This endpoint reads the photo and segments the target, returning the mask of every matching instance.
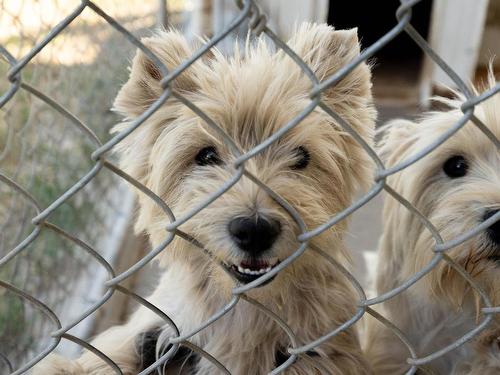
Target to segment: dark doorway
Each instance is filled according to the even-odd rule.
[[[376,99],[376,103],[380,110],[379,118],[381,122],[393,117],[406,115],[417,108],[419,95],[418,91],[422,65],[423,65],[423,51],[404,31],[374,55],[371,60],[373,67],[374,94]],[[344,1],[338,1],[330,0],[328,22],[337,29],[346,29],[357,27],[362,48],[366,48],[373,44],[397,24],[396,11],[400,4],[399,0],[362,1],[358,0]],[[432,4],[432,0],[424,0],[413,6],[411,24],[426,40],[428,36]]]
[[[367,1],[335,1],[331,0],[329,8],[328,23],[333,25],[337,29],[344,29],[358,27],[358,31],[361,42],[363,48],[370,46],[397,24],[395,13],[400,4],[399,0]],[[408,61],[421,60],[422,52],[415,42],[414,42],[404,31],[375,55],[376,59],[380,64],[390,62],[391,60],[404,61]],[[424,0],[413,6],[411,24],[423,37],[427,39],[431,12],[432,0]]]

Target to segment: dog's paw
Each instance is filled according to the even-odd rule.
[[[32,375],[87,375],[87,372],[75,361],[69,360],[60,356],[55,354],[51,354],[34,367]]]

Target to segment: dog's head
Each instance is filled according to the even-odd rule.
[[[410,201],[439,231],[444,241],[455,239],[492,217],[500,210],[500,153],[496,146],[475,124],[470,121],[442,145],[420,160],[388,179],[388,184]],[[433,257],[434,239],[418,218],[392,198],[387,198],[385,211],[386,231],[382,241],[383,247],[393,247],[389,262],[399,269],[401,281],[409,277],[429,263]],[[398,120],[389,124],[382,130],[383,136],[380,143],[380,153],[388,166],[394,165],[418,153],[452,127],[463,115],[459,108],[464,99],[456,100],[439,99],[453,108],[448,111],[431,113],[418,122]],[[500,273],[500,222],[496,222],[477,236],[447,251],[450,256],[463,267],[487,290],[493,299],[500,301],[500,291],[498,280]],[[430,291],[441,299],[448,298],[456,305],[460,305],[471,288],[459,274],[443,261],[415,287]],[[476,106],[474,113],[496,137],[500,139],[500,94]],[[490,87],[494,86],[494,78],[490,76]]]
[[[310,103],[311,82],[294,61],[282,51],[274,51],[262,37],[253,43],[247,42],[244,52],[237,49],[234,56],[227,58],[215,49],[195,62],[174,81],[172,88],[200,109],[226,132],[243,153],[258,145],[300,114]],[[310,230],[350,204],[356,192],[370,181],[372,163],[361,147],[330,117],[317,106],[310,115],[262,152],[245,163],[245,168],[296,208]],[[237,172],[233,165],[236,156],[231,146],[188,107],[172,97],[143,124],[120,144],[122,168],[161,197],[178,217],[182,217],[233,178]],[[240,282],[247,283],[265,273],[296,250],[300,245],[296,239],[299,232],[296,222],[279,204],[247,177],[243,176],[229,190],[179,227],[199,241],[217,258],[227,265]],[[356,30],[334,31],[330,26],[303,24],[289,42],[290,47],[308,64],[321,81],[360,54]],[[366,64],[361,64],[337,85],[322,93],[322,100],[354,127],[367,142],[371,142],[375,114],[371,98],[370,72]],[[141,51],[134,58],[129,80],[120,91],[115,103],[115,109],[127,117],[127,121],[117,126],[116,130],[122,130],[149,107],[162,93],[160,71]],[[170,70],[194,54],[195,50],[177,31],[160,33],[143,41]],[[178,237],[162,254],[163,259],[178,260],[197,265],[195,272],[214,281],[233,285],[230,279],[197,249]],[[154,245],[160,243],[168,235],[164,228],[170,221],[153,201],[139,193],[140,210],[136,229],[147,231]],[[339,240],[344,223],[324,235]],[[311,263],[316,257],[305,256]]]

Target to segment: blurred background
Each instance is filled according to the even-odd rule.
[[[67,109],[97,134],[103,143],[110,138],[109,129],[120,120],[110,109],[117,91],[127,78],[129,65],[135,49],[124,37],[88,8],[22,70],[23,82],[39,90]],[[42,207],[46,207],[93,167],[90,155],[95,148],[92,142],[61,114],[25,90],[20,90],[0,111],[0,172],[14,180],[35,197]],[[64,324],[82,312],[103,295],[102,284],[108,275],[95,259],[73,243],[48,230],[43,230],[40,236],[18,256],[0,268],[0,278],[40,299],[56,312]],[[500,59],[492,60],[500,51],[500,0],[423,0],[414,7],[412,24],[440,55],[467,83],[484,81],[489,61],[499,70]],[[149,251],[147,240],[132,233],[134,201],[124,181],[104,169],[80,192],[53,213],[49,220],[95,249],[120,273]],[[445,93],[451,83],[406,34],[402,34],[374,56],[374,91],[380,124],[393,117],[414,117],[429,107],[429,97],[436,93]],[[149,36],[154,28],[171,26],[181,29],[190,39],[200,35],[211,36],[225,28],[238,13],[234,0],[95,0],[96,4],[137,37]],[[400,1],[260,0],[261,8],[268,14],[270,27],[286,40],[297,22],[305,21],[327,22],[339,29],[357,27],[362,46],[367,48],[396,24],[395,12]],[[16,58],[21,58],[59,22],[81,3],[76,0],[0,0],[0,44]],[[48,343],[48,334],[55,328],[45,316],[16,296],[0,287],[0,352],[9,359],[14,368],[41,351]],[[31,220],[37,212],[17,191],[0,182],[0,257],[4,256],[34,230]],[[371,266],[376,262],[375,251],[380,230],[381,195],[354,214],[348,240],[353,251],[362,252]],[[103,307],[69,332],[86,339],[106,327],[123,321],[134,305],[120,294],[115,294]],[[153,290],[156,271],[155,265],[151,265],[127,280],[124,284],[145,297]],[[0,96],[11,86],[6,76],[10,64],[0,57]],[[217,46],[226,53],[230,53],[237,35],[245,36],[247,28],[244,24],[239,30]],[[80,347],[63,341],[58,349],[67,355],[75,356]],[[357,271],[368,285],[371,277],[361,261]],[[6,373],[5,368],[0,355],[0,373]]]

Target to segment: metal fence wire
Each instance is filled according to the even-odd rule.
[[[104,284],[106,291],[102,298],[75,319],[63,326],[58,316],[41,300],[6,281],[0,279],[0,287],[17,296],[26,304],[32,304],[54,324],[50,344],[41,352],[15,370],[6,355],[0,357],[12,374],[22,374],[51,353],[62,340],[69,340],[94,353],[109,364],[110,372],[122,373],[111,359],[87,342],[67,332],[95,312],[115,293],[124,293],[156,314],[178,334],[170,339],[172,348],[141,374],[151,373],[171,358],[180,346],[189,347],[211,362],[225,373],[229,373],[218,360],[189,342],[189,338],[204,329],[235,307],[242,300],[251,303],[276,322],[290,338],[289,359],[271,373],[279,373],[291,365],[298,357],[355,324],[367,312],[394,333],[408,349],[409,374],[415,373],[419,367],[457,348],[480,333],[500,311],[500,306],[493,306],[487,295],[465,270],[446,255],[447,251],[479,234],[500,217],[500,213],[456,238],[446,241],[442,240],[437,229],[408,201],[386,185],[386,178],[408,167],[436,149],[470,120],[500,149],[500,142],[474,114],[474,107],[500,91],[500,83],[477,97],[462,80],[430,47],[424,39],[411,25],[412,9],[421,0],[402,0],[396,14],[397,21],[393,28],[349,63],[321,82],[315,76],[308,66],[266,25],[266,18],[254,0],[234,0],[240,10],[235,18],[223,31],[212,38],[187,60],[169,72],[158,58],[130,32],[93,2],[83,0],[80,5],[58,24],[22,58],[17,59],[4,47],[0,45],[0,53],[10,66],[6,76],[10,83],[8,89],[0,95],[0,108],[4,107],[18,92],[26,91],[40,99],[71,122],[95,146],[91,154],[93,167],[72,186],[46,207],[42,206],[27,189],[6,174],[0,172],[1,183],[30,204],[37,213],[31,220],[32,231],[0,259],[0,269],[26,251],[27,247],[39,239],[42,232],[49,231],[72,242],[82,251],[91,255],[107,270],[109,278]],[[295,221],[301,230],[298,240],[300,245],[295,252],[268,273],[248,284],[234,286],[232,299],[205,323],[191,332],[180,332],[169,317],[135,293],[121,285],[123,281],[142,268],[161,252],[168,251],[168,246],[176,235],[187,241],[193,241],[189,234],[181,232],[178,227],[227,191],[244,175],[279,203]],[[371,57],[400,33],[407,33],[413,40],[452,80],[467,98],[461,107],[464,116],[424,149],[395,166],[386,168],[376,153],[356,132],[352,127],[322,101],[322,92],[338,83],[357,66]],[[161,96],[125,130],[103,144],[90,128],[61,105],[42,92],[23,82],[20,74],[36,56],[77,18],[86,9],[93,12],[104,20],[127,40],[146,54],[163,74]],[[192,103],[171,89],[172,83],[181,73],[237,28],[246,23],[255,34],[265,33],[277,47],[290,56],[311,81],[310,103],[302,113],[256,147],[243,154],[238,151],[229,135]],[[316,228],[308,229],[294,208],[260,180],[245,169],[245,163],[275,142],[316,108],[320,107],[360,144],[375,162],[377,169],[373,184],[369,191],[347,208]],[[176,218],[167,205],[144,185],[129,176],[108,160],[107,156],[111,149],[144,123],[170,96],[174,96],[195,113],[223,139],[236,152],[235,175],[218,190],[185,216]],[[432,233],[435,241],[433,261],[395,289],[371,299],[367,299],[364,290],[354,276],[320,249],[308,243],[311,239],[341,221],[363,206],[382,191],[392,196],[419,218]],[[121,274],[116,274],[112,266],[88,244],[51,222],[51,217],[63,204],[76,195],[103,170],[108,170],[144,193],[165,212],[172,222],[165,228],[165,240],[161,246],[153,249],[138,262]],[[337,268],[352,284],[359,296],[356,313],[342,325],[311,342],[299,347],[295,345],[294,333],[279,317],[246,295],[248,291],[270,279],[306,251],[313,251]],[[440,350],[419,358],[411,344],[398,329],[370,308],[402,293],[436,267],[441,262],[448,262],[481,297],[483,318],[472,330]],[[202,252],[203,244],[195,242]]]

